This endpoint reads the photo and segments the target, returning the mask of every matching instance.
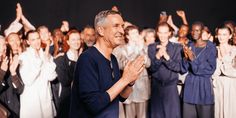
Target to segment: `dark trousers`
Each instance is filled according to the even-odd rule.
[[[214,118],[214,105],[200,105],[194,104],[184,103],[183,106],[183,118]]]

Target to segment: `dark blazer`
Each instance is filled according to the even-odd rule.
[[[61,92],[59,98],[59,102],[58,112],[58,117],[60,118],[68,117],[69,110],[70,106],[71,86],[73,79],[74,70],[76,62],[72,61],[68,58],[67,54],[63,54],[65,55],[59,57],[54,60],[56,64],[57,67],[56,68],[57,76],[58,74],[57,78],[62,87]]]

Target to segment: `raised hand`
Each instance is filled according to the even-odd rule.
[[[138,57],[134,60],[133,61],[129,61],[125,67],[123,73],[122,78],[127,79],[125,80],[129,82],[127,83],[131,83],[138,79],[138,78],[140,74],[143,70],[145,67],[144,60],[145,62],[144,57],[145,56],[140,56]]]
[[[22,12],[22,8],[20,4],[21,3],[17,3],[16,8],[16,16],[17,20],[20,20],[23,13]]]
[[[185,17],[185,12],[182,10],[177,10],[176,12],[178,16],[182,17],[181,18]]]
[[[178,14],[176,15],[180,16],[183,22],[183,24],[189,25],[188,24],[185,13],[183,10],[179,10],[175,12]]]
[[[190,60],[191,61],[193,61],[195,59],[195,55],[191,49],[191,47],[189,47],[185,46],[184,48],[184,52],[186,56],[186,58]]]
[[[157,45],[156,48],[159,49],[157,53],[156,54],[156,58],[159,59],[163,56],[163,50],[161,45]]]
[[[19,56],[17,55],[13,55],[15,56],[11,58],[10,61],[10,65],[9,69],[11,73],[12,76],[16,75],[16,70],[18,66],[19,62],[19,58],[18,60]]]
[[[1,64],[1,68],[3,71],[7,71],[8,67],[8,63],[9,61],[7,56],[5,57],[4,57]]]

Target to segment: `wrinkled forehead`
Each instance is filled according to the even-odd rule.
[[[111,14],[107,16],[106,19],[105,19],[108,24],[118,25],[122,25],[123,27],[124,23],[123,19],[120,15],[116,14]]]

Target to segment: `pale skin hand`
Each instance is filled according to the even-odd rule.
[[[44,52],[48,61],[50,58],[50,53],[49,52],[51,41],[50,39],[49,39],[45,41],[46,46],[45,50],[46,51]]]
[[[123,73],[122,78],[124,78],[128,80],[128,83],[130,83],[136,80],[137,79],[138,79],[140,72],[142,72],[144,64],[144,56],[140,56],[133,61],[129,61],[125,67]]]
[[[3,71],[7,71],[8,67],[8,61],[9,63],[8,57],[4,57],[1,64],[1,68]]]
[[[156,54],[156,58],[159,59],[163,56],[165,59],[166,60],[168,61],[170,58],[167,52],[166,51],[166,47],[161,45],[157,45],[156,48],[158,49],[159,48],[158,52]]]
[[[22,14],[22,9],[19,3],[17,3],[16,14],[16,19],[18,22],[21,18]]]
[[[10,63],[10,68],[9,68],[12,76],[16,75],[16,70],[18,66],[19,62],[18,56],[19,57],[18,55],[14,55],[14,56],[15,57],[11,58]]]
[[[20,3],[17,3],[17,8],[19,13],[21,13],[20,18],[22,21],[23,26],[24,25],[25,32],[27,32],[31,30],[35,30],[35,27],[27,20],[23,14],[23,11],[21,6]]]
[[[182,20],[185,25],[189,25],[188,24],[185,13],[183,10],[177,10],[176,12],[179,17],[181,17]]]
[[[133,82],[138,79],[140,74],[143,70],[145,68],[144,63],[144,57],[142,56],[140,56],[133,61],[129,61],[125,67],[122,75],[121,79],[116,82],[111,88],[106,91],[109,95],[110,97],[110,101],[112,101],[120,94],[123,98],[127,98],[132,91],[132,87],[127,86],[128,84]]]

